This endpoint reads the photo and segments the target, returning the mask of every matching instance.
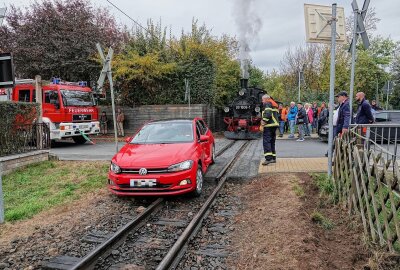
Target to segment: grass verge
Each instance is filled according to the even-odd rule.
[[[311,220],[316,223],[322,226],[324,229],[329,230],[333,229],[334,228],[334,224],[330,219],[326,217],[321,213],[315,210],[314,211],[311,215]]]
[[[47,161],[39,163],[33,164],[15,171],[3,177],[3,186],[5,210],[5,221],[15,221],[29,218],[42,211],[61,204],[66,203],[79,198],[83,194],[96,190],[104,186],[107,172],[108,162],[103,161],[89,162],[55,161]]]

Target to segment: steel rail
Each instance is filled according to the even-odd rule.
[[[129,233],[141,227],[143,222],[149,218],[151,214],[156,213],[161,207],[164,201],[164,198],[159,198],[149,206],[141,213],[128,223],[116,232],[112,237],[108,239],[89,253],[79,262],[71,268],[71,270],[86,269],[93,269],[97,262],[100,257],[107,257],[112,248],[115,248],[120,242],[125,240]]]
[[[233,141],[230,142],[219,150],[216,154],[216,158],[217,157],[221,155],[229,148],[238,141],[235,141],[237,140]]]
[[[243,149],[244,149],[249,145],[250,141],[245,142],[237,152],[237,154],[233,156],[219,174],[216,179],[219,182],[218,185],[213,192],[208,198],[201,208],[196,214],[191,221],[184,231],[171,248],[159,264],[156,269],[161,270],[169,269],[172,264],[176,266],[181,258],[182,251],[188,243],[191,238],[195,235],[199,226],[206,217],[210,207],[214,202],[219,192],[225,184],[227,177],[227,173],[233,164],[235,163]]]

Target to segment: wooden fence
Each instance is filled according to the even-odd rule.
[[[335,144],[335,150],[333,174],[336,195],[339,202],[345,205],[349,211],[349,214],[355,214],[360,217],[364,228],[364,232],[371,241],[386,247],[390,251],[400,251],[400,190],[399,186],[400,172],[398,162],[395,155],[391,156],[381,151],[372,150],[367,146],[366,139],[353,130],[336,139]]]

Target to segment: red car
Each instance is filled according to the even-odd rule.
[[[179,119],[155,121],[146,124],[132,137],[127,139],[127,144],[112,158],[108,178],[108,187],[112,193],[124,196],[144,196],[177,195],[187,193],[197,196],[201,195],[203,184],[203,175],[214,161],[215,157],[215,140],[210,130],[201,118],[193,119]]]

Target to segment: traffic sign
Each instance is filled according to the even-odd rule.
[[[370,1],[371,0],[365,0],[363,6],[362,10],[359,10],[358,5],[356,0],[353,0],[352,4],[353,13],[354,11],[355,16],[354,20],[356,20],[355,24],[357,24],[355,39],[357,43],[358,35],[361,35],[361,37],[365,49],[368,49],[370,45],[369,39],[367,35],[365,27],[364,22],[369,5]],[[350,48],[352,48],[352,44],[353,40],[352,40]]]
[[[306,29],[306,41],[313,43],[326,43],[331,44],[331,34],[332,12],[332,6],[326,6],[310,4],[304,4],[304,8]],[[337,7],[336,24],[336,42],[344,44],[346,41],[345,16],[343,7]]]

